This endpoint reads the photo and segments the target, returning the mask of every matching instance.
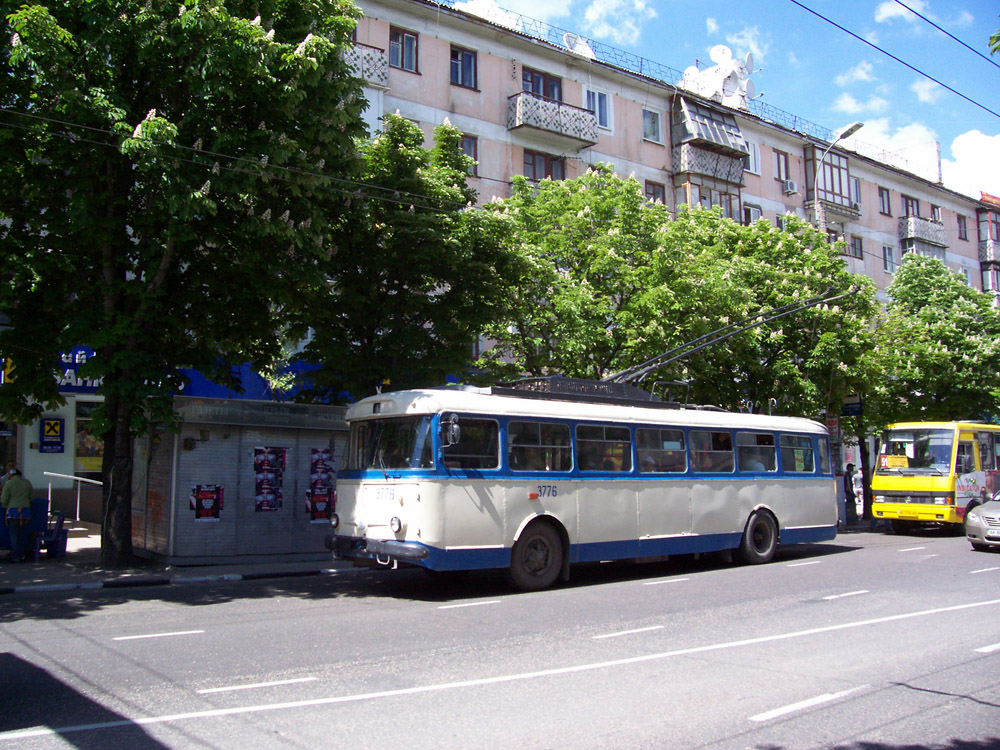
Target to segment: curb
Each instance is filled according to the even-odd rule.
[[[282,572],[268,572],[237,574],[230,573],[205,576],[178,576],[173,578],[145,577],[126,578],[72,583],[38,584],[0,587],[0,596],[19,593],[132,588],[203,583],[243,581],[326,575],[335,574],[337,570],[330,568]]]

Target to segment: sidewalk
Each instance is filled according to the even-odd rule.
[[[7,561],[8,551],[0,552],[0,595],[32,592],[63,591],[167,585],[331,574],[335,571],[352,568],[351,564],[332,560],[290,562],[286,561],[177,567],[137,558],[134,568],[119,570],[100,569],[100,527],[90,523],[67,520],[68,536],[66,556],[61,560],[47,557],[43,551],[36,564],[31,554],[24,564],[13,564]]]

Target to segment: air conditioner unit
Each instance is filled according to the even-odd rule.
[[[852,202],[851,205],[851,209],[859,213],[861,212],[861,206],[860,202]]]
[[[795,194],[799,193],[797,183],[793,180],[785,180],[783,183],[783,192],[787,195]]]

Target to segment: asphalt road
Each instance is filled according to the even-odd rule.
[[[346,571],[333,576],[120,591],[21,595],[3,601],[0,611],[0,750],[7,748],[523,748],[816,748],[981,750],[1000,747],[1000,554],[974,553],[964,539],[936,534],[902,537],[863,533],[842,535],[833,543],[788,548],[769,566],[739,566],[715,557],[643,565],[609,564],[574,568],[572,583],[542,593],[516,594],[499,574],[487,573],[440,581],[415,570]]]

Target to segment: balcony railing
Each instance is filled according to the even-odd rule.
[[[1000,263],[1000,241],[996,240],[988,240],[979,242],[979,257],[981,262],[985,262]]]
[[[508,101],[508,129],[529,128],[557,136],[562,140],[579,148],[583,148],[597,143],[597,120],[595,114],[588,110],[527,92],[521,92],[510,97]]]
[[[388,88],[388,56],[384,50],[355,42],[345,53],[345,60],[353,72],[354,76],[363,80],[370,85],[381,88]]]
[[[948,246],[945,230],[943,224],[915,216],[899,218],[899,240],[914,239],[943,248]]]

